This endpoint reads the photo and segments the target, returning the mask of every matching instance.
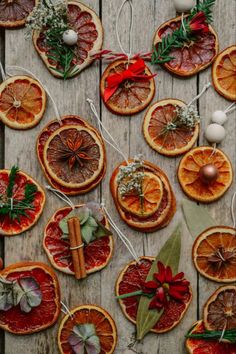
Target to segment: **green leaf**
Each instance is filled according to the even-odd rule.
[[[185,219],[189,230],[192,236],[195,238],[199,235],[205,230],[213,226],[217,226],[216,222],[211,216],[208,212],[206,208],[200,205],[198,205],[194,202],[187,200],[184,199],[182,203],[182,207]]]
[[[95,238],[94,233],[93,235],[94,229],[89,226],[89,225],[86,224],[81,227],[81,232],[83,240],[86,244],[88,244],[94,240]]]
[[[9,176],[9,182],[7,188],[7,197],[10,198],[12,197],[13,193],[13,189],[15,182],[16,176],[19,171],[19,168],[17,166],[13,166],[11,169]]]
[[[157,265],[158,261],[162,262],[165,266],[169,265],[172,269],[173,273],[177,273],[178,271],[179,262],[181,249],[181,237],[180,226],[179,224],[170,237],[166,242],[162,248],[154,261],[147,277],[146,281],[149,281],[153,279],[153,274],[158,272],[158,267]],[[145,296],[141,296],[139,303],[137,315],[137,339],[142,340],[146,334],[150,331],[159,320],[164,310],[158,311],[154,309],[149,309],[149,306],[152,299]]]
[[[94,234],[96,238],[100,238],[106,236],[111,236],[112,234],[112,232],[105,227],[101,222],[96,222],[98,223],[98,227],[95,231]]]

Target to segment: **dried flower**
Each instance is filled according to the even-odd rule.
[[[188,105],[181,107],[177,107],[176,110],[177,116],[175,124],[178,126],[185,126],[189,128],[193,128],[199,123],[200,119],[198,112],[195,106],[193,105]]]
[[[143,167],[143,161],[142,161],[140,156],[135,156],[134,161],[124,166],[120,166],[118,175],[117,180],[119,188],[119,192],[122,197],[128,194],[142,195],[142,184],[144,176],[144,172],[139,170]]]

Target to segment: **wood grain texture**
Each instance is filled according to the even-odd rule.
[[[132,230],[120,220],[109,190],[109,181],[113,170],[122,160],[121,156],[107,145],[108,164],[106,176],[101,186],[84,196],[72,198],[75,203],[94,200],[98,201],[105,200],[106,206],[119,227],[129,238],[135,247],[137,254],[155,256],[178,223],[182,221],[182,255],[179,269],[184,270],[187,278],[191,280],[194,296],[191,306],[179,326],[169,333],[157,336],[153,334],[148,335],[136,348],[144,354],[184,354],[184,335],[193,322],[197,319],[199,310],[217,285],[198,276],[192,264],[191,257],[192,239],[183,220],[181,209],[181,201],[184,197],[175,174],[180,159],[170,159],[157,154],[145,142],[141,129],[144,112],[132,117],[119,117],[110,113],[101,101],[99,93],[99,84],[101,72],[106,68],[106,64],[95,63],[74,79],[64,82],[51,76],[36,53],[31,42],[24,39],[24,29],[5,32],[6,42],[0,37],[0,55],[3,59],[3,47],[5,46],[5,64],[22,66],[32,71],[51,91],[61,114],[77,114],[96,126],[96,121],[86,102],[86,98],[92,98],[105,126],[115,138],[124,153],[130,157],[142,153],[144,158],[156,164],[166,172],[172,184],[178,203],[177,213],[168,227],[152,234],[143,234]],[[79,282],[72,277],[57,272],[62,291],[62,300],[70,307],[85,303],[101,304],[114,318],[118,328],[119,340],[115,354],[123,354],[132,338],[135,328],[123,315],[114,297],[114,288],[116,279],[119,273],[132,257],[115,234],[115,253],[111,262],[106,269]],[[6,128],[4,150],[0,148],[0,164],[3,163],[5,149],[5,167],[10,168],[14,163],[30,174],[44,186],[48,183],[43,175],[35,154],[35,140],[44,125],[55,117],[51,103],[49,99],[44,118],[36,128],[22,133]],[[134,52],[150,50],[154,33],[158,26],[165,21],[175,16],[175,11],[171,0],[133,0],[134,8],[134,33],[132,41]],[[62,202],[47,191],[47,201],[45,210],[38,224],[24,235],[5,240],[5,261],[6,265],[23,260],[35,260],[49,263],[42,247],[42,237],[44,228],[48,220],[57,208],[64,206]],[[211,79],[211,69],[187,80],[174,77],[160,68],[149,65],[150,69],[157,73],[156,82],[156,92],[153,103],[158,100],[171,97],[189,101],[199,92],[204,84]],[[59,321],[53,328],[35,335],[18,337],[5,333],[5,351],[0,347],[0,354],[58,354],[56,337],[61,315]],[[104,48],[120,51],[115,32],[116,14],[123,0],[86,0],[85,3],[101,15],[105,33]],[[219,35],[221,50],[235,41],[235,24],[234,15],[236,8],[235,0],[222,1],[218,0],[216,4],[214,26]],[[202,97],[199,105],[202,123],[199,144],[206,144],[203,135],[204,129],[210,120],[211,113],[216,109],[225,109],[229,103],[217,94],[213,89],[209,89],[206,95]],[[209,205],[209,211],[220,223],[230,225],[232,223],[229,210],[232,194],[236,184],[230,190],[219,202]],[[235,168],[236,158],[236,117],[232,113],[226,127],[227,137],[220,147],[228,154]],[[128,44],[127,37],[129,26],[128,6],[120,18],[120,30],[122,42],[127,49]],[[0,129],[0,141],[3,141],[3,135]]]

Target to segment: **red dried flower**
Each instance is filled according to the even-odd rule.
[[[205,13],[201,11],[202,12],[197,13],[192,19],[189,24],[190,29],[192,32],[203,33],[209,32],[209,27],[207,22],[206,21],[206,17]]]
[[[169,298],[173,298],[179,301],[183,301],[185,294],[189,292],[189,282],[184,279],[184,273],[182,272],[177,274],[173,276],[171,268],[169,266],[165,267],[161,262],[158,262],[158,266],[159,272],[154,274],[154,280],[143,283],[143,292],[146,294],[154,294],[154,297],[149,306],[150,309],[154,309],[154,308],[159,310],[166,306]]]

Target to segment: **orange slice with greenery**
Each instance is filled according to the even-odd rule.
[[[115,323],[109,313],[99,306],[91,305],[83,305],[70,310],[70,314],[65,316],[60,325],[58,333],[58,343],[60,354],[71,354],[75,353],[75,349],[81,340],[83,343],[83,338],[80,338],[80,332],[86,332],[88,328],[93,332],[89,343],[85,341],[83,345],[90,344],[91,346],[96,345],[97,350],[94,352],[98,352],[100,347],[100,354],[112,354],[115,349],[117,341],[117,331]]]
[[[193,122],[193,126],[189,127],[182,123],[177,112],[187,106],[184,102],[176,99],[167,99],[156,102],[149,108],[144,118],[143,127],[144,138],[151,147],[159,153],[168,156],[175,156],[183,154],[191,149],[198,137],[199,133],[199,126],[198,122]]]
[[[231,163],[229,159],[221,150],[212,148],[213,147],[201,146],[193,149],[184,156],[180,162],[178,170],[178,178],[183,191],[191,198],[200,202],[207,203],[213,202],[223,196],[230,186],[233,178],[233,173]],[[204,176],[209,165],[211,169],[215,170],[215,177],[208,183]]]
[[[227,48],[218,55],[213,65],[212,70],[212,77],[214,86],[217,92],[224,97],[229,100],[236,101],[236,45],[232,46]]]
[[[222,226],[213,227],[203,232],[195,241],[193,248],[193,260],[195,265],[197,269],[202,275],[211,280],[219,282],[232,282],[236,281],[236,229],[230,227]]]
[[[146,172],[141,175],[140,179],[138,176],[138,173],[135,173],[132,178],[134,178],[136,182],[130,180],[130,178],[126,178],[121,181],[118,188],[118,200],[120,205],[124,210],[140,217],[147,217],[155,213],[159,208],[163,193],[163,186],[161,181],[158,176],[152,173]],[[131,188],[128,192],[125,192],[129,184]],[[133,187],[134,183],[138,184],[137,188]]]
[[[0,86],[0,120],[5,124],[14,129],[28,129],[33,127],[38,124],[43,116],[45,110],[46,104],[46,95],[45,91],[38,81],[29,77],[25,76],[14,76],[2,82]]]

